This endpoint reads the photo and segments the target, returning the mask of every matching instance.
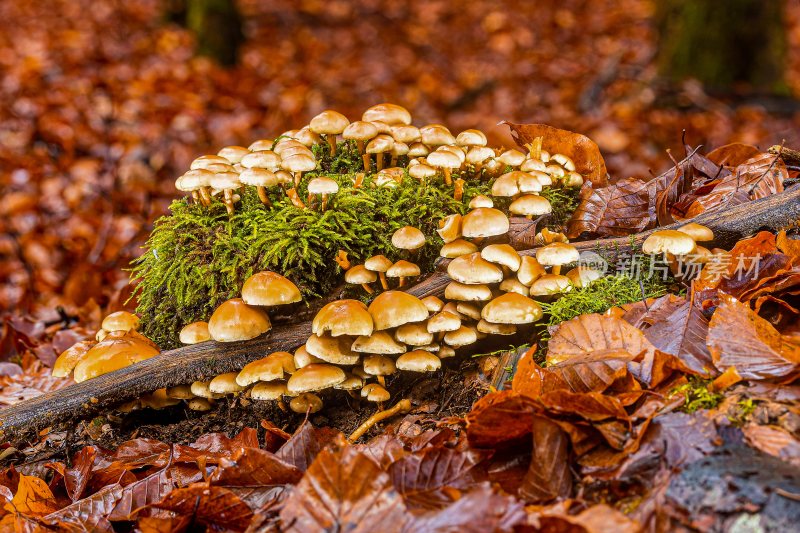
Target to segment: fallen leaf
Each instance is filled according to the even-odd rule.
[[[175,487],[167,469],[165,468],[127,485],[123,488],[116,504],[108,514],[108,518],[113,521],[126,521],[136,519],[140,510],[146,510],[145,514],[149,514],[147,507],[163,500]]]
[[[58,510],[59,507],[52,492],[45,481],[37,477],[19,474],[19,483],[15,494],[11,501],[6,503],[4,507],[7,511],[30,517],[42,517]]]
[[[703,376],[710,377],[718,374],[706,345],[709,323],[699,306],[690,298],[675,309],[668,316],[655,318],[652,326],[645,330],[644,334],[648,341],[659,350],[673,355],[689,368]]]
[[[706,154],[706,158],[720,166],[735,167],[756,156],[762,153],[757,147],[745,143],[733,142],[719,147]]]
[[[749,423],[742,429],[746,442],[751,446],[791,464],[800,468],[800,442],[797,438],[787,431],[779,427],[774,426]]]
[[[86,498],[79,500],[60,510],[43,517],[44,522],[60,527],[72,527],[80,530],[91,531],[103,531],[114,532],[107,517],[122,495],[123,487],[117,483],[106,487]]]
[[[584,234],[600,237],[625,236],[643,231],[655,223],[655,198],[651,198],[647,182],[633,178],[624,178],[609,186],[596,188],[592,183],[585,183],[580,193],[579,204],[569,221],[567,235],[571,240]]]
[[[232,491],[223,487],[209,486],[204,483],[198,483],[188,487],[175,489],[170,492],[159,502],[155,503],[154,507],[171,511],[179,515],[192,517],[193,522],[213,528],[231,529],[241,531],[247,528],[253,516],[251,509]]]
[[[530,502],[547,502],[555,499],[568,497],[572,488],[572,475],[570,470],[569,451],[569,440],[565,432],[556,424],[544,417],[534,416],[532,422],[532,431],[533,445],[530,465],[527,473],[519,489],[519,496]]]
[[[340,448],[346,445],[346,441],[342,433],[331,428],[316,428],[307,421],[300,426],[286,443],[276,452],[276,456],[287,463],[294,466],[302,471],[306,470],[320,452],[327,447]]]
[[[513,391],[503,391],[489,394],[478,400],[466,417],[468,441],[471,447],[494,449],[517,444],[524,439],[532,430],[532,415],[542,412],[540,405],[533,399]]]
[[[647,340],[641,330],[637,329],[621,318],[594,314],[582,315],[560,324],[549,341],[547,359],[551,363],[557,363],[576,356],[584,357],[596,351],[615,350],[622,350],[634,355],[643,353],[652,354],[656,348]]]
[[[489,484],[485,483],[462,497],[444,509],[429,512],[415,517],[408,527],[408,531],[455,533],[476,533],[493,532],[498,533],[514,531],[515,526],[525,524],[526,516],[522,503],[509,496],[497,494]]]

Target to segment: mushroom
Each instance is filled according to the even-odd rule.
[[[496,154],[494,150],[484,146],[479,147],[474,147],[469,150],[466,155],[466,162],[471,165],[472,165],[476,172],[482,171],[484,164],[489,160],[493,159]]]
[[[313,363],[299,369],[291,376],[287,382],[287,391],[291,394],[300,394],[308,392],[313,392],[332,387],[344,381],[346,377],[344,370],[334,365],[322,363]]]
[[[462,218],[462,235],[467,238],[481,238],[507,234],[510,225],[508,218],[504,213],[494,208],[478,208],[471,211]]]
[[[423,321],[428,318],[428,311],[424,304],[415,296],[401,291],[386,291],[377,296],[367,308],[374,319],[375,330],[379,331],[396,327],[406,323]]]
[[[539,172],[544,173],[546,169],[546,165],[541,161],[537,159],[533,158],[526,158],[520,166],[519,170],[526,172]]]
[[[492,297],[492,291],[487,285],[481,284],[474,284],[470,285],[460,283],[456,281],[452,281],[445,287],[445,296],[448,300],[463,301],[489,301]]]
[[[514,292],[525,296],[529,296],[529,288],[521,282],[519,280],[517,277],[511,277],[503,280],[499,286],[499,290],[506,292]]]
[[[466,302],[458,302],[456,306],[457,311],[462,315],[477,321],[481,319],[481,309],[476,305],[472,303]]]
[[[140,321],[139,317],[134,314],[127,311],[117,311],[106,316],[102,322],[101,326],[106,332],[121,331],[126,332],[138,329]]]
[[[156,345],[142,336],[134,332],[128,333],[119,331],[110,333],[100,342],[91,347],[75,364],[73,374],[73,380],[77,383],[120,369],[150,358],[161,352]]]
[[[368,375],[376,377],[379,383],[383,386],[385,386],[385,376],[393,374],[397,371],[394,360],[383,355],[372,354],[374,355],[367,355],[363,361],[363,369]]]
[[[324,134],[328,143],[331,157],[335,156],[336,150],[336,136],[344,131],[350,123],[348,119],[343,115],[333,110],[326,110],[314,117],[310,122],[309,129],[315,133],[320,134]]]
[[[438,313],[442,308],[444,304],[442,300],[435,296],[431,295],[426,297],[421,300],[430,313]]]
[[[464,255],[470,254],[478,251],[477,245],[463,239],[457,239],[442,246],[439,255],[444,258],[455,258]]]
[[[273,145],[275,144],[275,140],[265,139],[258,139],[248,146],[248,150],[252,152],[262,151],[267,150],[272,150]]]
[[[271,324],[268,315],[259,308],[249,306],[241,298],[235,298],[226,301],[217,307],[209,320],[208,329],[212,339],[219,342],[234,342],[252,339],[270,330]]]
[[[511,246],[507,244],[491,244],[482,249],[480,253],[482,258],[492,263],[499,264],[508,269],[515,272],[519,269],[521,262],[521,258],[517,251]]]
[[[406,278],[419,276],[421,273],[420,267],[415,264],[405,260],[400,260],[395,263],[387,270],[386,275],[389,278],[398,278],[399,282],[397,287],[401,287],[405,286]]]
[[[204,412],[211,410],[213,405],[209,399],[196,397],[188,400],[186,404],[189,409],[193,411]]]
[[[394,144],[394,140],[390,135],[384,134],[379,134],[368,142],[366,149],[367,154],[376,154],[376,168],[378,172],[383,169],[385,153],[390,152]],[[369,171],[369,167],[364,169]]]
[[[523,216],[530,220],[535,216],[540,216],[552,213],[552,207],[549,201],[544,197],[532,194],[526,194],[519,197],[512,202],[509,207],[510,213]]]
[[[677,230],[690,236],[696,242],[709,242],[714,240],[714,232],[709,228],[700,224],[694,223],[690,223],[680,227]]]
[[[290,402],[289,407],[293,412],[301,414],[312,414],[321,410],[323,406],[323,403],[321,398],[315,394],[311,393],[303,393],[293,398]]]
[[[260,381],[265,382],[285,379],[285,373],[292,373],[296,371],[293,355],[287,352],[275,352],[263,358],[249,363],[243,367],[236,377],[237,384],[244,387]]]
[[[210,390],[210,381],[196,381],[191,384],[190,389],[193,394],[198,397],[212,400],[220,398],[225,395],[215,393]]]
[[[430,152],[429,148],[421,142],[414,142],[409,145],[409,151],[407,155],[411,158],[426,157]]]
[[[230,166],[230,161],[223,157],[216,155],[204,155],[195,159],[190,165],[190,170],[203,169],[208,169],[209,166],[214,165],[221,165]]]
[[[604,273],[598,270],[585,266],[580,265],[572,269],[566,273],[566,275],[574,286],[579,288],[584,287],[593,282],[603,277]]]
[[[404,124],[392,125],[390,132],[395,141],[409,145],[419,142],[421,139],[421,134],[419,129],[412,125]]]
[[[402,142],[400,142],[395,139],[394,143],[390,151],[391,159],[390,165],[393,167],[397,164],[397,161],[400,156],[404,156],[408,154],[409,150],[409,146]]]
[[[322,199],[321,204],[321,212],[325,212],[327,205],[329,195],[338,193],[339,187],[338,183],[333,179],[325,177],[315,177],[308,183],[309,201],[310,204],[312,195],[321,195]]]
[[[411,324],[405,324],[397,328],[395,332],[395,337],[398,341],[410,346],[422,346],[430,344],[433,340],[433,336],[427,329],[427,323],[413,323]]]
[[[549,160],[554,161],[560,165],[568,171],[572,172],[576,171],[576,166],[572,159],[565,155],[560,153],[556,153],[549,157]]]
[[[503,164],[512,167],[518,167],[526,160],[526,156],[521,152],[515,149],[511,149],[502,153],[501,155],[497,157],[497,160]]]
[[[452,183],[451,173],[452,169],[456,169],[460,168],[461,164],[460,158],[451,152],[447,151],[437,151],[439,150],[429,153],[426,159],[428,165],[435,168],[441,169],[444,175],[446,185],[450,186]]]
[[[364,386],[361,391],[361,397],[367,399],[368,401],[380,404],[390,399],[390,394],[384,387],[379,384],[372,383]]]
[[[345,271],[345,282],[349,284],[361,285],[368,294],[372,294],[375,290],[368,284],[375,282],[377,279],[375,272],[369,270],[363,265],[356,265]]]
[[[393,246],[402,250],[415,251],[424,246],[426,241],[424,233],[420,230],[411,226],[404,226],[393,233],[391,239]]]
[[[420,128],[420,131],[422,143],[430,147],[437,147],[439,146],[455,144],[456,140],[448,128],[440,124],[430,124]]]
[[[74,344],[69,348],[61,353],[54,363],[51,374],[54,377],[68,377],[78,363],[85,357],[88,352],[97,342],[86,339],[85,341],[80,341]]]
[[[477,340],[477,331],[474,329],[463,325],[457,330],[448,332],[445,334],[443,339],[445,343],[454,348],[464,346],[475,343]]]
[[[244,185],[256,187],[259,198],[264,205],[271,207],[271,202],[266,193],[266,188],[276,186],[279,184],[277,176],[272,171],[261,168],[247,168],[239,174],[239,181]]]
[[[450,243],[461,237],[461,224],[462,216],[456,213],[448,216],[445,218],[439,221],[439,227],[436,231],[445,243]]]
[[[305,345],[306,350],[309,354],[326,362],[338,365],[353,365],[358,363],[360,359],[360,355],[351,351],[352,339],[348,336],[331,337],[326,335],[321,335],[312,334],[308,339]]]
[[[584,181],[583,176],[576,172],[569,172],[563,179],[564,186],[572,188],[577,188],[582,187]]]
[[[485,284],[498,283],[503,280],[503,271],[496,265],[482,258],[480,253],[476,252],[470,254],[457,257],[451,261],[447,268],[447,273],[452,280],[465,284]]]
[[[305,146],[309,148],[316,144],[322,144],[323,140],[321,136],[317,133],[313,131],[307,126],[298,131],[294,137],[296,139]],[[335,134],[334,137],[334,145],[335,143]]]
[[[488,141],[485,134],[479,130],[475,129],[467,129],[458,134],[456,138],[456,144],[465,147],[473,147],[478,146],[482,147],[487,145]]]
[[[535,301],[528,297],[514,292],[509,292],[499,296],[488,303],[484,306],[481,312],[481,319],[494,324],[527,324],[532,323],[540,319],[543,315],[542,309]]]
[[[364,267],[368,270],[377,273],[380,278],[381,285],[384,290],[388,290],[388,286],[385,274],[393,264],[391,260],[382,255],[377,255],[367,259],[364,264]]]
[[[469,209],[486,208],[490,208],[494,206],[493,201],[488,196],[482,195],[476,195],[469,203]]]
[[[567,264],[579,261],[580,257],[578,250],[574,246],[564,243],[558,242],[554,242],[536,250],[536,258],[539,263],[544,266],[551,266],[551,273],[556,275],[560,274],[561,266]]]
[[[529,287],[540,277],[546,274],[546,270],[534,257],[528,256],[521,256],[521,260],[520,267],[517,272],[517,278],[525,286]]]
[[[309,365],[313,363],[324,363],[324,361],[308,353],[306,349],[305,344],[296,350],[293,357],[295,367],[298,369]]]
[[[520,194],[519,182],[518,179],[520,172],[518,171],[512,171],[504,174],[497,178],[492,185],[491,194],[498,197],[514,197]]]
[[[255,384],[250,390],[250,398],[259,401],[282,401],[283,396],[287,395],[288,390],[284,381],[272,381],[270,382],[260,382]]]
[[[233,191],[239,189],[242,185],[239,179],[239,175],[234,172],[220,172],[214,174],[209,181],[210,185],[212,188],[224,191],[224,201],[228,214],[232,215],[234,211]]]
[[[437,171],[432,167],[426,164],[422,163],[423,164],[417,164],[408,168],[408,172],[410,176],[422,182],[436,175]]]
[[[208,329],[208,323],[204,321],[197,321],[186,325],[181,330],[179,334],[179,339],[181,343],[189,345],[207,341],[211,339],[211,336]]]
[[[283,157],[281,164],[283,169],[293,174],[295,187],[299,186],[302,178],[302,173],[314,170],[316,167],[316,162],[313,157],[303,153],[299,153],[297,154]]]
[[[269,271],[263,271],[250,276],[244,283],[242,290],[242,299],[247,305],[262,306],[277,306],[299,302],[303,299],[297,286],[289,279],[279,274]]]
[[[250,149],[240,146],[228,146],[222,148],[217,155],[225,159],[232,164],[236,164],[240,163],[242,159],[246,154],[250,153]]]
[[[653,233],[646,239],[642,245],[642,252],[649,255],[664,254],[674,275],[680,275],[680,267],[677,258],[685,256],[694,252],[696,248],[696,241],[687,233],[682,231],[672,230],[661,230]]]
[[[176,405],[180,403],[179,399],[170,398],[166,393],[166,389],[162,388],[147,394],[142,395],[139,400],[141,408],[148,408],[157,410]]]
[[[362,157],[365,171],[370,171],[370,157],[365,150],[365,144],[379,134],[378,129],[372,123],[365,121],[355,121],[348,125],[345,129],[342,135],[345,140],[352,140],[356,142],[357,148],[359,153]]]
[[[374,326],[372,317],[369,313],[365,304],[356,300],[346,299],[331,302],[325,305],[315,316],[312,322],[312,333],[319,335],[329,333],[332,338],[345,335],[350,336],[372,335]]]
[[[385,355],[405,353],[406,346],[396,341],[388,331],[376,331],[368,336],[359,336],[353,343],[351,348],[354,352]]]
[[[426,327],[428,332],[432,334],[454,331],[461,327],[461,319],[456,315],[448,311],[441,311],[430,318],[427,322]]]
[[[535,280],[530,287],[530,296],[551,296],[569,291],[573,288],[570,279],[565,276],[557,274],[545,274]]]
[[[417,372],[432,372],[441,368],[441,360],[435,355],[429,352],[421,350],[414,350],[400,356],[396,362],[397,368],[404,371]]]
[[[231,394],[236,394],[244,390],[246,388],[238,384],[236,379],[238,374],[237,372],[229,372],[218,375],[209,382],[208,386],[211,393],[222,395]]]
[[[362,121],[380,121],[390,125],[407,125],[412,123],[411,115],[407,109],[399,105],[388,103],[382,103],[369,108],[362,114]]]

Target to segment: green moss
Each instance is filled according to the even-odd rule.
[[[687,413],[693,413],[701,409],[711,409],[717,407],[724,397],[722,394],[712,392],[709,388],[713,380],[707,380],[694,376],[690,376],[688,382],[671,390],[669,396],[683,395],[686,398],[680,410]]]
[[[546,224],[548,228],[553,231],[565,231],[567,223],[577,207],[579,203],[580,188],[569,188],[547,187],[542,190],[540,195],[548,199],[552,207],[552,212],[548,218]]]
[[[728,418],[734,425],[741,426],[747,423],[757,408],[757,403],[751,398],[747,398],[739,401],[735,405],[733,413],[728,413]]]

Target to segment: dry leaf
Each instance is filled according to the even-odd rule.
[[[576,356],[584,357],[596,351],[615,350],[621,350],[634,355],[644,353],[652,356],[655,349],[651,343],[647,340],[641,330],[637,329],[621,318],[596,314],[581,315],[560,324],[549,341],[547,359],[551,363],[556,363],[567,360]]]

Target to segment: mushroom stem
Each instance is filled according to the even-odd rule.
[[[445,182],[447,186],[452,185],[451,172],[449,168],[445,167],[444,170]]]
[[[365,144],[363,140],[356,140],[357,149],[359,153],[359,154],[364,155],[365,153]]]
[[[269,207],[272,205],[270,200],[266,193],[266,189],[262,186],[258,186],[257,189],[258,195],[262,203],[263,204]]]
[[[191,196],[192,198],[194,203],[197,204],[201,202],[199,194],[197,191],[193,191],[191,192]]]
[[[669,264],[670,270],[675,277],[680,277],[681,273],[681,267],[680,263],[675,255],[671,253],[666,253],[666,259]]]
[[[561,270],[561,266],[559,265],[554,265],[551,270],[551,273],[555,275],[559,275]]]
[[[381,285],[383,289],[384,290],[388,290],[388,284],[387,279],[384,272],[378,272],[379,276]]]
[[[454,196],[455,201],[461,201],[463,197],[465,181],[460,178],[455,181]]]
[[[327,206],[328,198],[329,195],[327,194],[322,194],[322,201],[321,208],[321,212],[325,212]]]
[[[411,402],[407,398],[400,401],[393,407],[389,409],[377,412],[360,425],[347,439],[351,442],[355,442],[376,424],[386,419],[399,414],[404,414],[411,410]]]
[[[336,153],[337,144],[336,141],[336,135],[334,134],[327,134],[326,137],[327,141],[329,145],[329,152],[331,157],[333,157]]]
[[[381,152],[376,154],[376,158],[377,160],[376,165],[376,169],[379,173],[383,168],[384,160],[384,153]]]
[[[377,375],[379,376],[376,376],[377,380],[381,386],[385,388],[386,384],[385,383],[385,377],[381,375]]]
[[[211,196],[208,187],[201,187],[200,190],[200,194],[202,201],[203,204],[207,207],[211,205]]]
[[[393,155],[391,157],[390,163],[390,167],[394,167],[396,166],[397,158],[399,156]]]
[[[287,412],[288,410],[286,405],[285,402],[281,399],[282,400],[278,400],[277,404],[280,409],[284,412]]]
[[[295,187],[298,187],[301,181],[302,177],[302,173],[303,172],[299,171],[294,174],[294,183]]]
[[[361,284],[365,291],[369,294],[373,294],[374,290],[368,284],[364,283],[362,284]]]
[[[295,188],[291,188],[286,191],[287,196],[290,200],[293,205],[299,208],[303,209],[306,207],[305,205],[299,196]]]
[[[406,279],[404,276],[400,276],[399,279],[399,284],[398,286],[399,288],[404,286],[405,284]]]
[[[231,189],[224,189],[224,201],[228,214],[231,215],[234,213],[233,193]]]
[[[371,158],[370,154],[366,153],[365,153],[363,154],[362,155],[362,159],[364,164],[364,168],[365,172],[370,172],[371,170]]]
[[[353,187],[354,189],[358,189],[362,187],[363,186],[363,182],[365,175],[364,173],[357,173],[355,178]]]

